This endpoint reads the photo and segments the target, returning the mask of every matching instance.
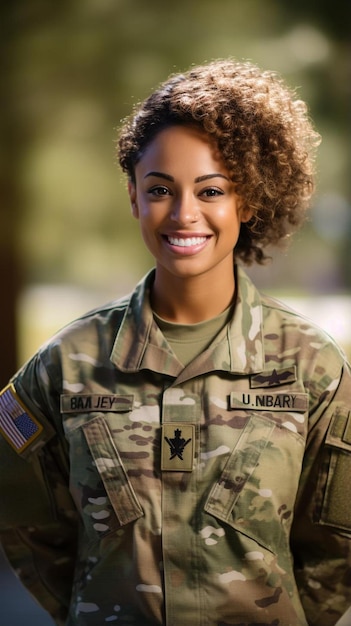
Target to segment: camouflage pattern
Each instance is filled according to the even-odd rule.
[[[13,383],[22,401],[43,425],[43,430],[24,452],[18,455],[5,440],[0,440],[0,537],[10,561],[28,589],[62,626],[98,626],[115,622],[124,626],[332,626],[347,609],[351,599],[351,509],[349,493],[351,462],[351,373],[343,354],[326,334],[276,301],[260,295],[242,270],[238,269],[238,299],[233,318],[208,349],[183,369],[153,319],[148,299],[152,273],[128,297],[78,319],[53,338],[14,376]]]

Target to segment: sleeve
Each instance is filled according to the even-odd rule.
[[[53,389],[48,377],[43,375],[43,367],[37,355],[0,394],[0,542],[11,566],[21,581],[31,594],[51,615],[57,625],[63,625],[67,617],[75,565],[77,544],[77,513],[68,488],[69,476],[67,457],[63,438],[59,428],[55,427],[55,415],[58,411],[57,395]]]
[[[294,559],[296,580],[309,626],[334,626],[351,605],[351,408],[351,376],[349,364],[345,363],[341,372],[331,380],[325,373],[329,368],[320,368],[321,378],[319,382],[319,401],[312,411],[310,417],[310,432],[307,443],[292,531],[291,542]],[[334,367],[332,359],[329,371]]]

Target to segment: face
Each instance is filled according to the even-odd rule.
[[[240,207],[240,199],[236,194],[228,172],[215,147],[204,133],[197,129],[180,126],[173,126],[161,131],[147,147],[135,169],[135,183],[130,183],[129,191],[133,215],[139,220],[143,238],[156,263],[156,277],[163,277],[166,285],[174,277],[186,279],[204,275],[212,280],[233,276],[233,250],[237,241],[241,223],[250,219],[251,215],[244,214]]]

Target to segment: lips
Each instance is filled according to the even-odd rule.
[[[185,237],[187,238],[179,237],[175,237],[167,236],[167,240],[170,244],[174,246],[185,247],[190,247],[194,246],[201,245],[206,242],[207,238],[207,237],[203,236],[193,237]]]
[[[166,234],[162,235],[168,249],[173,254],[177,256],[191,256],[196,255],[206,248],[210,239],[211,239],[212,235],[207,235],[201,234],[193,236],[179,233],[180,234]]]

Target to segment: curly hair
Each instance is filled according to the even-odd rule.
[[[253,217],[246,223],[242,224],[234,254],[249,265],[252,261],[263,263],[267,257],[262,249],[269,245],[276,245],[285,240],[302,225],[314,188],[314,172],[315,150],[321,139],[309,119],[306,104],[295,97],[295,92],[286,86],[276,73],[262,70],[248,62],[237,62],[230,59],[213,61],[204,65],[193,67],[186,73],[173,75],[132,111],[131,116],[125,120],[120,132],[118,144],[118,158],[122,169],[133,181],[135,167],[147,146],[161,130],[173,125],[196,126],[214,140],[242,202],[244,207],[252,212]]]

